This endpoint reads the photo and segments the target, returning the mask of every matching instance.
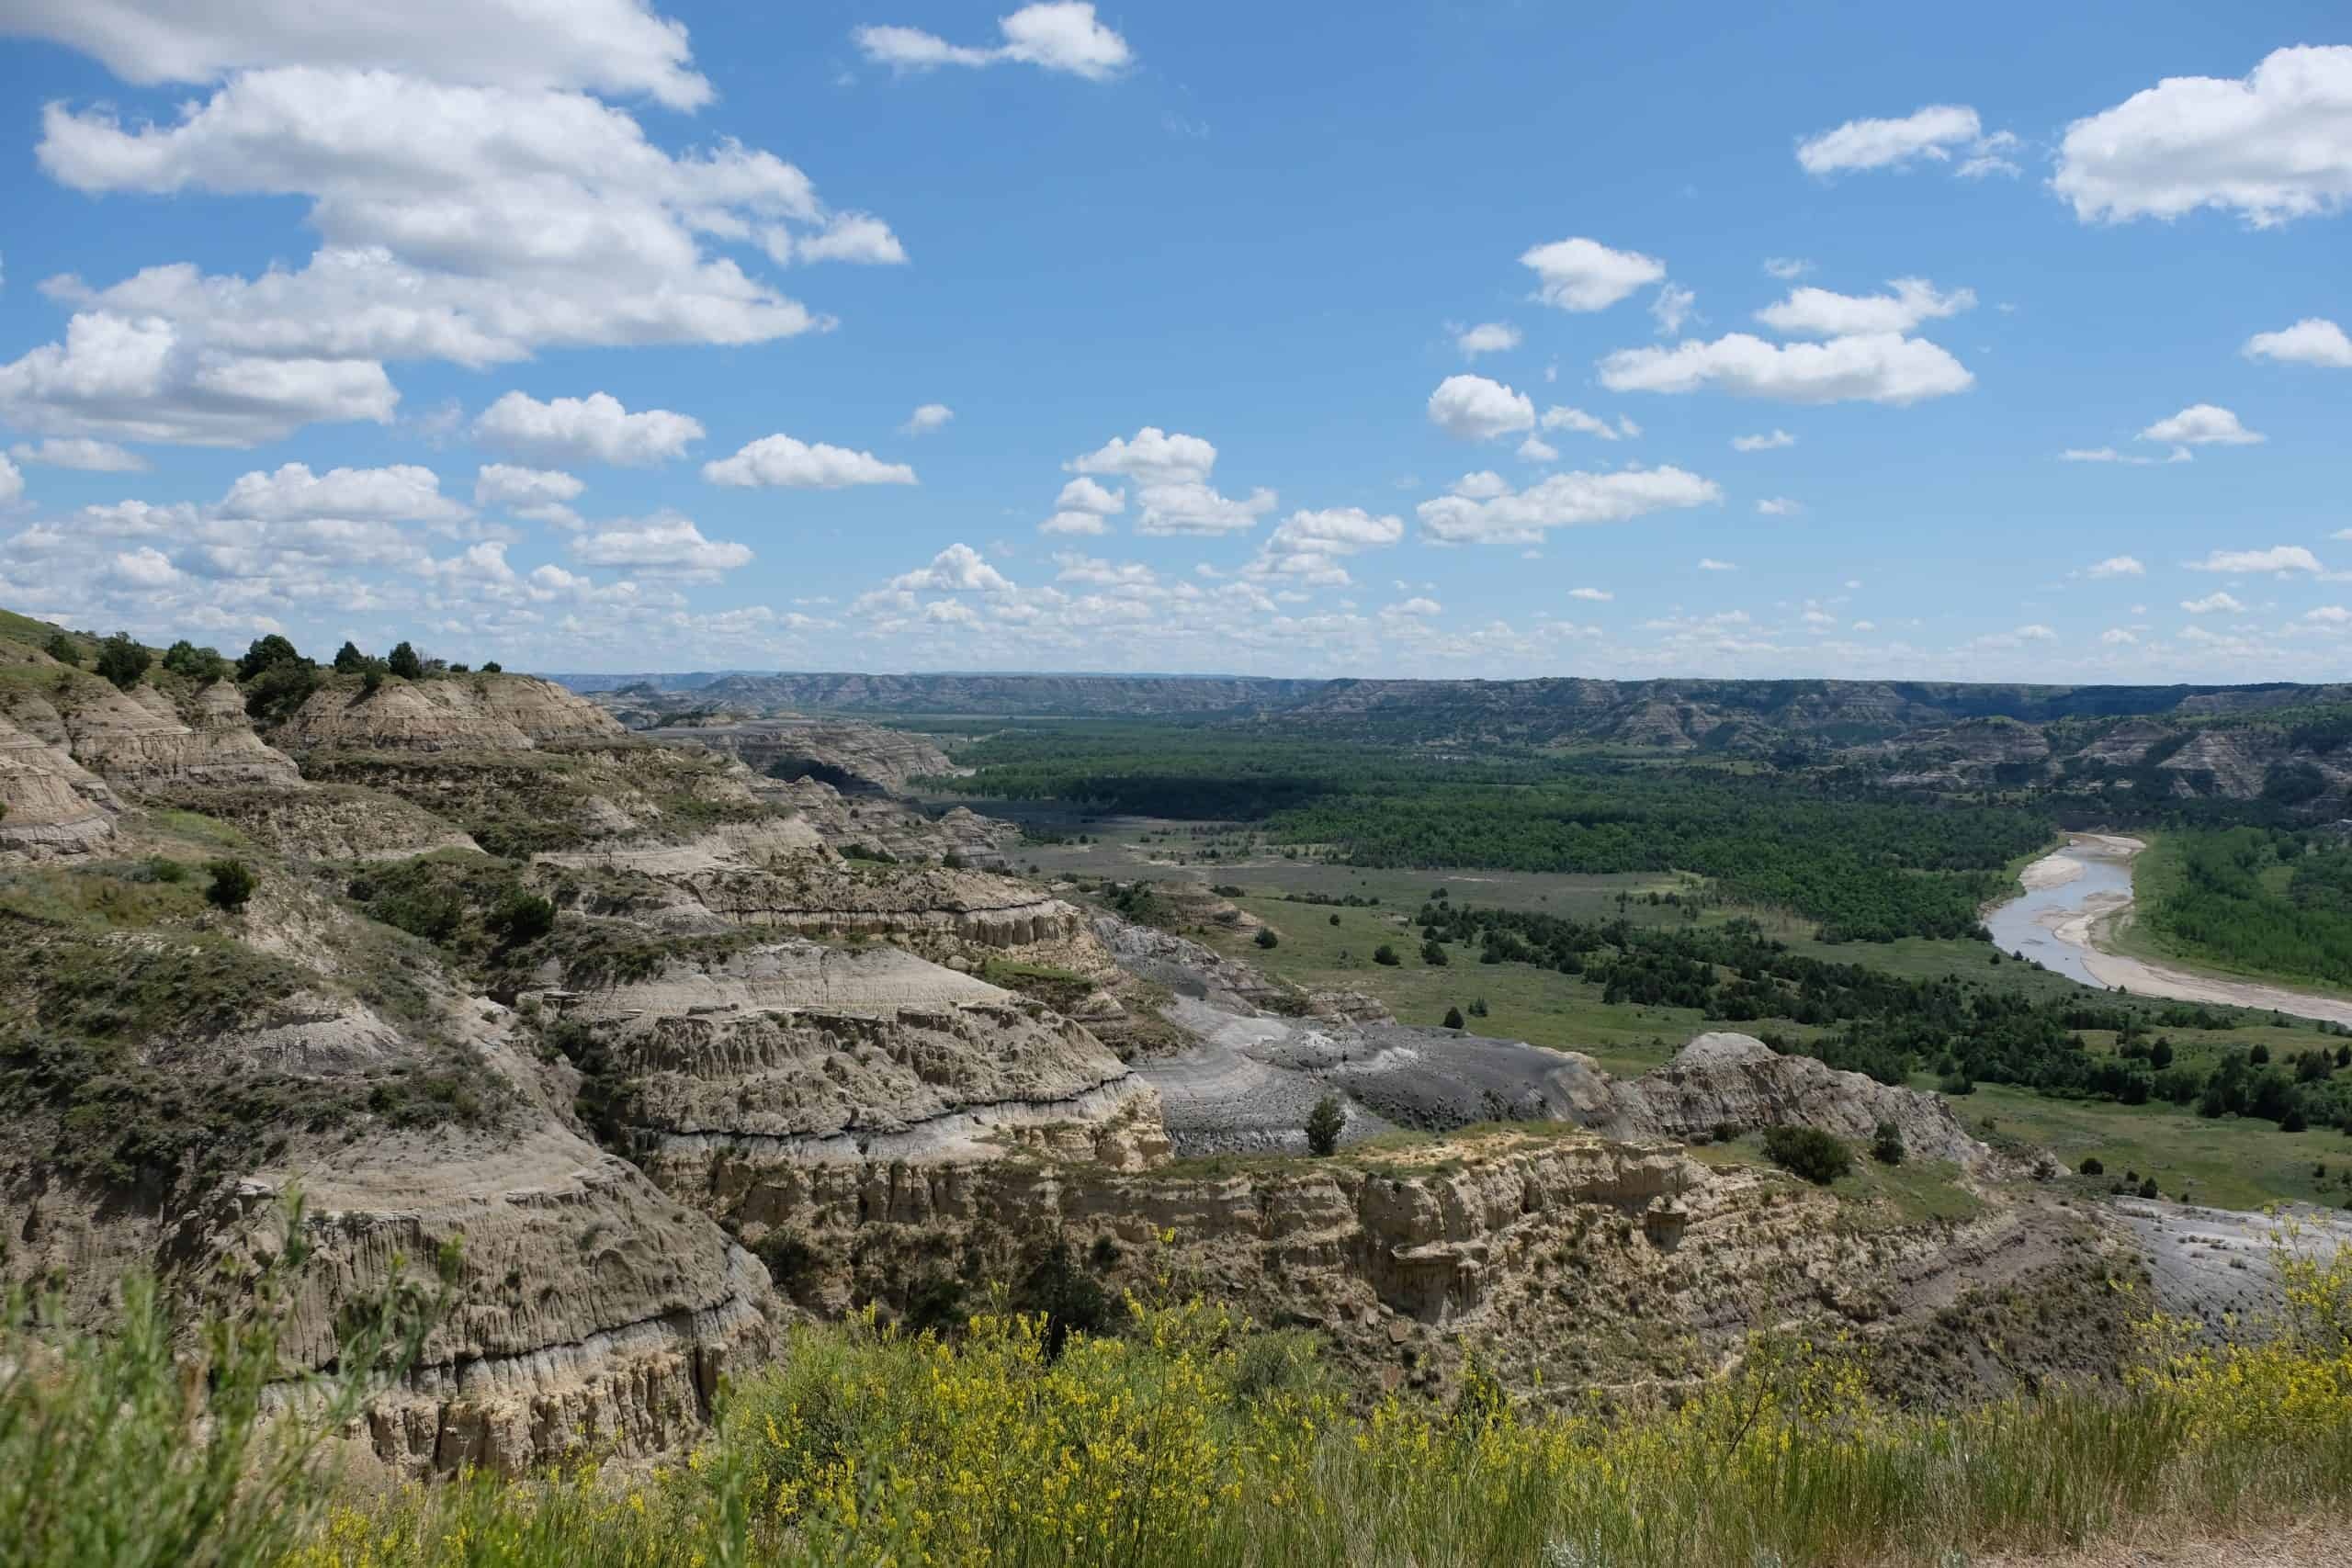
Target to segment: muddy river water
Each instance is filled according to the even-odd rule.
[[[2132,897],[2131,860],[2145,846],[2138,840],[2109,835],[2076,834],[2065,847],[2027,866],[2021,877],[2025,891],[1986,913],[1985,923],[1997,947],[2083,984],[2147,997],[2265,1009],[2293,1016],[2352,1024],[2352,999],[2300,991],[2278,986],[2202,974],[2109,952],[2107,934],[2129,916]]]

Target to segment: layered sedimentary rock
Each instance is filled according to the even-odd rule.
[[[803,858],[770,868],[715,868],[685,874],[681,879],[708,908],[741,925],[771,925],[819,934],[897,934],[917,939],[940,938],[974,947],[1009,949],[1074,942],[1088,934],[1088,920],[1077,908],[1030,884],[982,873],[921,867],[870,868],[829,858]]]
[[[648,739],[673,743],[697,744],[738,758],[757,773],[784,782],[807,777],[829,784],[846,794],[902,792],[914,778],[957,772],[948,756],[927,737],[872,726],[781,718],[696,724],[645,730]]]
[[[763,1254],[782,1261],[777,1288],[802,1308],[826,1314],[871,1299],[893,1308],[955,1299],[981,1280],[1016,1279],[1044,1252],[1061,1247],[1110,1288],[1178,1289],[1237,1305],[1262,1323],[1314,1326],[1361,1387],[1442,1384],[1469,1351],[1525,1399],[1579,1398],[1589,1386],[1703,1377],[1748,1328],[1825,1311],[1876,1333],[1937,1332],[1927,1313],[1973,1287],[2030,1278],[2076,1221],[1994,1205],[1963,1222],[1910,1222],[1841,1200],[1767,1168],[1709,1169],[1674,1149],[1548,1130],[1497,1132],[1373,1156],[1117,1172],[1098,1164],[1023,1155],[988,1165],[766,1165],[720,1156],[654,1167],[668,1184],[695,1192]]]
[[[1809,1056],[1781,1055],[1752,1036],[1713,1032],[1692,1039],[1667,1065],[1638,1078],[1610,1083],[1605,1104],[1577,1118],[1618,1136],[1687,1139],[1727,1126],[1744,1133],[1770,1126],[1802,1125],[1818,1128],[1853,1143],[1867,1143],[1882,1122],[1894,1124],[1912,1156],[1974,1167],[1989,1158],[1989,1149],[1967,1133],[1942,1097],[1879,1083],[1863,1074],[1838,1071]]]
[[[319,784],[297,791],[273,787],[163,787],[146,792],[153,803],[198,812],[232,824],[276,854],[297,860],[397,860],[444,850],[472,850],[480,848],[462,829],[396,795],[346,785]]]
[[[832,784],[808,776],[783,782],[754,775],[748,785],[760,797],[789,811],[835,851],[875,851],[901,862],[940,861],[953,856],[973,865],[1001,867],[1006,860],[1002,845],[1014,835],[1011,826],[956,806],[934,817],[902,801],[876,794],[844,794]]]
[[[637,1168],[591,1145],[570,1122],[571,1069],[543,1065],[509,1010],[456,991],[403,950],[387,976],[379,934],[332,902],[269,881],[232,926],[207,936],[175,929],[128,934],[56,929],[0,971],[0,1040],[40,1014],[54,1052],[84,1051],[119,1077],[107,1100],[93,1100],[74,1076],[33,1082],[0,1109],[0,1286],[61,1281],[68,1316],[87,1327],[110,1321],[127,1272],[154,1272],[177,1304],[232,1310],[249,1302],[252,1280],[283,1247],[286,1195],[301,1191],[304,1251],[279,1280],[289,1365],[322,1370],[335,1360],[352,1319],[398,1283],[451,1270],[449,1310],[434,1322],[414,1376],[376,1405],[362,1445],[393,1473],[447,1473],[468,1464],[510,1471],[572,1457],[649,1454],[674,1447],[699,1427],[719,1371],[766,1353],[765,1273],[704,1215],[666,1197]],[[96,1045],[84,1013],[51,993],[53,976],[70,974],[75,996],[118,987]],[[117,1125],[90,1118],[100,1102],[122,1118]]]
[[[288,750],[442,751],[526,750],[546,743],[610,740],[627,733],[608,714],[552,683],[528,676],[472,674],[414,682],[387,680],[371,693],[356,682],[334,682],[315,693],[271,738]]]
[[[68,751],[77,762],[119,787],[145,791],[178,785],[296,786],[300,777],[293,761],[259,739],[244,714],[242,696],[231,682],[215,682],[186,694],[178,703],[152,685],[141,684],[124,694],[104,681],[69,676],[44,691],[16,691],[7,703],[10,717],[20,727]]]
[[[38,854],[75,853],[113,837],[119,805],[105,784],[64,753],[0,716],[0,847]]]
[[[1082,1027],[1030,1000],[885,944],[854,952],[795,941],[699,958],[681,953],[653,974],[611,985],[546,994],[541,1002],[599,1034],[605,1073],[624,1088],[630,1124],[666,1154],[699,1154],[723,1149],[775,1161],[988,1158],[1001,1151],[987,1142],[1001,1130],[1104,1122],[1149,1094],[1123,1063]]]
[[[276,1193],[298,1176],[305,1195],[311,1247],[290,1300],[286,1350],[301,1363],[321,1364],[336,1352],[338,1318],[392,1278],[397,1260],[429,1269],[446,1244],[458,1245],[455,1306],[434,1324],[413,1374],[368,1415],[368,1443],[378,1460],[396,1472],[450,1474],[466,1466],[510,1472],[577,1455],[662,1453],[692,1439],[704,1423],[721,1372],[760,1360],[769,1349],[765,1270],[701,1216],[669,1199],[632,1168],[551,1124],[490,1146],[447,1147],[427,1166],[415,1146],[364,1146],[298,1172],[264,1171],[237,1188],[230,1225],[204,1239],[216,1255],[270,1243]]]

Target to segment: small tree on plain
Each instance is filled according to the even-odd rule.
[[[1306,1118],[1305,1131],[1310,1150],[1317,1156],[1327,1156],[1334,1153],[1345,1122],[1344,1106],[1336,1093],[1327,1091],[1318,1099]]]
[[[1449,1029],[1460,1030],[1465,1027],[1465,1021],[1462,1012],[1458,1006],[1449,1008],[1444,1017],[1442,1026]]]
[[[1394,945],[1384,943],[1376,948],[1373,956],[1375,963],[1385,966],[1396,966],[1402,962]]]
[[[1430,966],[1444,966],[1448,964],[1449,957],[1443,945],[1433,939],[1423,942],[1420,953],[1423,963]]]
[[[1271,927],[1261,927],[1254,939],[1255,945],[1261,949],[1270,950],[1279,946],[1279,936]]]
[[[386,661],[390,673],[405,680],[415,681],[423,678],[424,671],[424,662],[410,642],[402,640],[391,651]]]

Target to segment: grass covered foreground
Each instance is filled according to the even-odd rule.
[[[1449,1407],[1390,1401],[1353,1413],[1323,1372],[1305,1331],[1259,1332],[1212,1304],[1132,1304],[1123,1333],[1062,1341],[1046,1320],[988,1312],[946,1341],[854,1324],[795,1331],[783,1363],[731,1385],[710,1438],[668,1468],[513,1481],[485,1476],[371,1495],[335,1482],[320,1433],[357,1407],[356,1373],[294,1402],[322,1420],[258,1420],[274,1362],[266,1309],[203,1336],[200,1365],[176,1358],[150,1287],[128,1292],[129,1325],[107,1338],[45,1337],[21,1311],[0,1334],[0,1544],[20,1564],[554,1565],[1204,1563],[1711,1565],[1966,1562],[1978,1553],[2075,1549],[2131,1529],[2233,1531],[2352,1506],[2352,1257],[2307,1254],[2285,1232],[2275,1253],[2286,1305],[2274,1337],[2211,1347],[2157,1320],[2120,1388],[2055,1388],[1945,1416],[1895,1411],[1872,1401],[1857,1350],[1785,1337],[1755,1339],[1737,1370],[1679,1402],[1613,1414],[1525,1415],[1474,1371]],[[395,1371],[419,1341],[385,1315],[345,1363]]]

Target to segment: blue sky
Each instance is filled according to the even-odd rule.
[[[2352,678],[2352,44],[2339,6],[1983,6],[1963,26],[1912,7],[1490,6],[641,6],[630,0],[420,0],[401,8],[255,0],[0,2],[0,603],[71,623],[239,646],[261,629],[554,669],[1132,669],[1365,675],[1737,674],[2135,681]]]

